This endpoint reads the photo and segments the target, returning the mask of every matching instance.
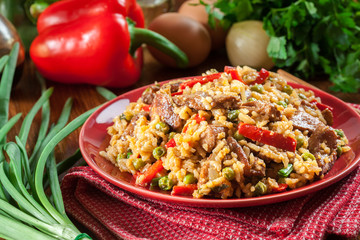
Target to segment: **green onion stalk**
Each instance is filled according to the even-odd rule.
[[[67,100],[57,122],[50,125],[50,108],[49,99],[53,92],[52,88],[47,89],[43,83],[41,96],[23,120],[20,130],[14,141],[7,141],[7,134],[21,118],[21,112],[9,119],[9,101],[19,48],[19,44],[17,42],[9,54],[0,58],[0,70],[2,74],[0,85],[0,199],[0,237],[7,239],[21,240],[25,239],[30,240],[54,239],[69,240],[92,239],[88,234],[80,232],[66,215],[59,182],[58,174],[64,172],[82,157],[78,149],[74,155],[58,164],[56,162],[54,151],[55,146],[72,132],[82,125],[85,121],[96,108],[87,111],[68,124],[72,103],[71,99]],[[41,123],[36,142],[30,157],[25,148],[32,123],[35,116],[41,110],[42,114]],[[48,195],[44,192],[48,186],[50,190]]]

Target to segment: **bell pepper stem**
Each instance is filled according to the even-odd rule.
[[[133,24],[129,24],[129,30],[131,39],[130,54],[134,55],[135,51],[144,43],[153,47],[172,57],[180,68],[185,68],[188,64],[188,59],[185,53],[181,50],[173,43],[163,36],[155,32],[148,29],[140,28],[136,28]]]

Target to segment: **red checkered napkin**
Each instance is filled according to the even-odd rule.
[[[290,239],[322,239],[329,233],[351,237],[358,236],[360,229],[360,168],[355,169],[349,176],[325,189],[304,197],[271,205],[243,208],[221,209],[195,208],[166,203],[143,198],[123,190],[113,185],[102,178],[89,167],[75,167],[65,176],[62,182],[62,190],[66,211],[74,218],[93,232],[97,239],[105,240],[120,239],[187,239],[191,240],[198,239]]]
[[[98,239],[192,239],[320,239],[328,233],[343,235],[349,237],[358,235],[360,228],[360,168],[357,169],[342,181],[316,193],[308,196],[285,202],[263,206],[243,208],[221,209],[212,209],[187,207],[145,199],[123,190],[115,186],[103,179],[89,167],[75,167],[63,178],[62,189],[66,211],[73,217],[93,232]]]

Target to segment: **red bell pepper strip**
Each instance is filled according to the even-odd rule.
[[[143,110],[147,112],[151,111],[150,110],[150,105],[146,105],[142,107],[142,111]]]
[[[197,121],[195,122],[199,124],[200,122],[205,121],[206,121],[206,118],[204,116],[200,116],[198,113],[196,116],[195,114],[194,120]]]
[[[197,190],[197,184],[187,184],[189,185],[179,186],[174,186],[172,190],[171,195],[183,195],[185,196],[192,195],[195,190]]]
[[[326,109],[329,109],[332,113],[333,111],[333,107],[327,105],[319,102],[315,100],[312,100],[311,103],[315,103],[315,104],[318,108],[318,109],[322,111]]]
[[[255,81],[254,81],[250,84],[260,84],[264,83],[269,76],[270,73],[265,69],[263,68],[257,73],[259,74]]]
[[[194,86],[194,85],[198,83],[203,84],[214,81],[216,79],[220,78],[221,74],[222,73],[215,73],[213,74],[204,76],[200,76],[192,78],[192,79],[181,84],[180,84],[179,88],[180,90],[184,90],[186,87],[190,87],[190,88]]]
[[[278,187],[277,188],[273,188],[272,191],[275,192],[281,192],[285,191],[288,187],[288,185],[284,183],[282,184],[278,184]]]
[[[224,72],[230,74],[230,76],[231,76],[233,80],[238,80],[243,83],[246,84],[243,80],[236,67],[229,66],[225,66],[224,68]]]
[[[162,160],[159,159],[153,164],[143,173],[138,175],[136,180],[136,184],[141,186],[145,186],[148,185],[155,176],[156,174],[160,172],[164,169]]]
[[[162,36],[149,30],[142,28],[144,21],[141,9],[134,0],[115,1],[111,0],[89,0],[89,4],[84,0],[64,0],[52,4],[40,15],[38,22],[39,34],[32,43],[30,50],[30,55],[39,72],[46,78],[63,83],[84,83],[112,87],[125,87],[134,84],[140,77],[143,61],[141,43],[147,43],[175,58],[180,66],[187,65],[187,57],[181,50]],[[69,6],[77,6],[76,9]],[[51,18],[55,19],[52,24]]]
[[[255,141],[256,141],[276,147],[287,151],[295,152],[296,148],[296,141],[295,139],[290,137],[286,137],[281,134],[257,127],[253,125],[241,122],[238,126],[238,132],[244,136]]]
[[[176,143],[174,139],[173,138],[169,140],[165,145],[166,149],[167,148],[175,147],[176,145]]]
[[[171,93],[171,96],[182,95],[183,93],[183,91],[181,91],[177,92]]]

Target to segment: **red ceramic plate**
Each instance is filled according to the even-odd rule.
[[[219,207],[223,208],[236,207],[244,207],[269,204],[289,200],[303,196],[319,190],[337,182],[346,176],[355,169],[360,160],[360,116],[350,107],[342,101],[322,91],[297,84],[290,84],[296,88],[301,88],[314,91],[316,96],[320,97],[324,103],[334,108],[334,127],[342,129],[348,138],[350,147],[353,149],[340,157],[323,179],[300,188],[280,193],[251,198],[231,199],[195,199],[191,197],[186,197],[172,196],[164,192],[151,191],[145,188],[134,185],[134,179],[127,173],[122,173],[113,165],[99,155],[99,151],[104,150],[108,144],[110,138],[107,133],[107,129],[112,123],[112,119],[116,116],[122,113],[128,104],[137,100],[141,95],[147,86],[126,93],[108,102],[91,115],[82,128],[79,141],[82,154],[89,166],[105,179],[115,185],[123,189],[144,197],[162,201],[190,206],[203,207]]]

